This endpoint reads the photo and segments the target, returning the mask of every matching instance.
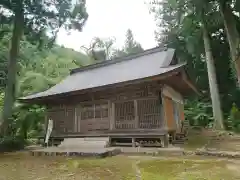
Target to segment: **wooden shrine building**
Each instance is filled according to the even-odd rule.
[[[52,119],[54,123],[52,137],[59,138],[90,137],[131,138],[137,138],[160,137],[172,133],[181,132],[181,123],[184,119],[184,110],[183,97],[197,91],[193,84],[189,80],[184,68],[186,64],[178,62],[174,49],[160,48],[153,48],[140,53],[116,59],[103,61],[103,62],[71,70],[71,74],[58,84],[43,92],[37,93],[20,99],[22,102],[47,105],[47,115],[46,120]]]

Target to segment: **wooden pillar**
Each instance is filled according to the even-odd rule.
[[[138,113],[137,100],[134,100],[134,104],[135,116],[135,128],[138,129],[139,127],[139,120]]]
[[[162,92],[161,93],[162,108],[161,113],[162,113],[161,118],[162,116],[162,122],[163,120],[162,126],[165,128],[163,129],[167,128],[166,129],[168,128],[167,124],[167,120],[166,109],[167,108],[166,105],[164,96]]]
[[[77,117],[77,132],[81,132],[81,113],[82,109],[80,108],[82,108],[80,104],[79,106],[78,104],[76,113]]]
[[[135,138],[132,138],[132,147],[136,147],[136,143]]]
[[[74,132],[78,132],[78,124],[77,111],[77,106],[75,106],[74,111]]]
[[[45,129],[45,132],[44,133],[46,134],[47,131],[47,127],[48,125],[47,124],[48,123],[48,114],[49,114],[49,110],[47,109],[47,112],[45,116],[45,126],[44,129]],[[53,122],[53,125],[55,122]],[[54,120],[53,120],[54,121]]]
[[[110,130],[116,129],[115,128],[115,105],[112,101],[112,103],[109,102],[110,105],[111,103],[111,110],[110,123]]]
[[[169,136],[170,135],[166,134],[162,136],[161,135],[160,139],[162,147],[168,147],[169,143]]]

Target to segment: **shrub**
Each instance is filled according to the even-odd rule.
[[[212,108],[211,104],[208,102],[202,102],[198,100],[192,100],[190,101],[186,101],[185,106],[185,117],[188,121],[189,120],[191,126],[197,126],[206,127],[213,121]]]
[[[20,150],[24,148],[27,143],[24,139],[25,138],[19,137],[6,136],[6,137],[1,138],[0,141],[0,151],[3,152],[11,151]]]
[[[225,120],[225,126],[227,130],[233,130],[235,132],[240,132],[240,111],[236,105],[237,104],[233,104],[231,109],[230,114],[227,120],[226,122]]]

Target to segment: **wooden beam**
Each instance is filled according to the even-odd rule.
[[[190,81],[186,72],[185,71],[181,71],[183,72],[181,73],[183,81],[198,95],[201,96],[202,95],[196,87],[196,85],[195,87],[191,81]]]

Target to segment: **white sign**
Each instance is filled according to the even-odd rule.
[[[49,139],[53,128],[53,120],[49,119],[47,129],[45,140],[45,144],[46,142],[48,144]]]

